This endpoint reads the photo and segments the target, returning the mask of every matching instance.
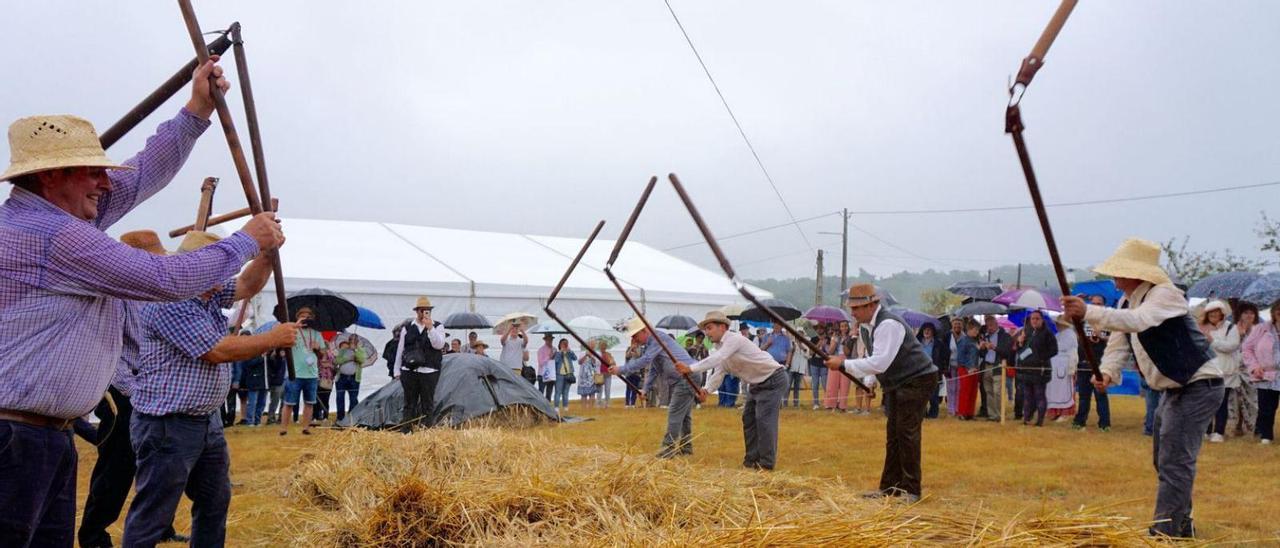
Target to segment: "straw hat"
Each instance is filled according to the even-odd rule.
[[[415,305],[413,309],[415,311],[422,309],[432,310],[434,307],[431,303],[430,299],[426,296],[420,296],[417,300]]]
[[[730,321],[724,313],[724,312],[718,310],[714,310],[707,313],[702,321],[698,323],[698,329],[705,329],[706,325],[712,323],[718,323],[723,324],[726,328],[730,326]]]
[[[849,288],[847,306],[855,306],[878,302],[880,297],[874,284],[855,284]]]
[[[176,255],[193,252],[220,241],[221,237],[208,232],[198,231],[190,231],[185,235],[178,248],[173,254]]]
[[[486,348],[484,349],[490,348],[488,344],[481,340],[477,340],[471,344],[471,348],[473,349]]]
[[[1126,278],[1142,280],[1158,285],[1171,283],[1169,276],[1159,265],[1161,250],[1158,244],[1150,241],[1137,238],[1129,238],[1122,243],[1112,256],[1093,269],[1096,273],[1117,278]]]
[[[628,339],[645,330],[646,328],[644,322],[638,317],[628,321],[625,328],[625,335]]]
[[[151,230],[139,230],[124,233],[120,237],[121,242],[133,248],[149,252],[155,255],[163,256],[169,254],[163,246],[157,233]]]
[[[91,123],[81,118],[68,115],[41,115],[16,120],[9,128],[8,137],[11,153],[10,166],[0,177],[2,181],[29,174],[54,169],[76,167],[98,167],[110,169],[135,169],[129,166],[119,165],[108,158]]]

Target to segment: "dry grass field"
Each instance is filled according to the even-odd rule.
[[[1068,423],[1051,423],[1042,428],[940,419],[926,422],[924,438],[924,483],[926,496],[919,509],[933,515],[982,512],[1001,520],[1088,508],[1092,511],[1143,520],[1150,519],[1155,487],[1149,439],[1141,435],[1141,399],[1121,396],[1113,401],[1114,429],[1108,433],[1070,430]],[[327,463],[333,452],[349,450],[370,434],[324,431],[316,435],[278,437],[273,429],[229,429],[234,490],[227,544],[234,546],[276,544],[305,529],[307,519],[335,519],[338,514],[310,513],[310,501],[289,486],[303,468],[316,475],[316,462]],[[1223,544],[1280,543],[1280,452],[1250,440],[1231,438],[1226,444],[1207,444],[1202,452],[1196,490],[1196,517],[1202,538]],[[829,413],[804,409],[786,409],[782,418],[778,475],[819,486],[843,497],[875,487],[883,455],[883,417]],[[582,409],[576,402],[571,414],[595,419],[584,423],[539,427],[520,435],[549,440],[556,447],[581,447],[582,459],[603,459],[619,454],[644,463],[656,449],[664,428],[664,409]],[[704,475],[719,482],[752,484],[761,473],[741,471],[742,441],[738,410],[709,407],[695,412],[695,455],[678,464],[679,474]],[[82,443],[79,496],[83,500],[95,453]],[[187,530],[189,504],[185,500],[176,520],[179,530]],[[123,518],[112,532],[117,538]]]

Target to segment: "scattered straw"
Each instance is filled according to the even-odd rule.
[[[914,506],[863,499],[839,483],[787,474],[719,469],[554,442],[539,434],[482,427],[467,429],[435,429],[408,435],[386,432],[347,431],[330,434],[321,453],[295,466],[283,482],[288,503],[279,507],[279,527],[265,543],[325,546],[548,545],[714,545],[805,546],[829,544],[859,546],[946,545],[1145,546],[1156,544],[1140,521],[1090,510],[998,518],[979,507],[968,510],[930,499]]]

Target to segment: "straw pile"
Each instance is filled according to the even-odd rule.
[[[927,501],[915,506],[864,500],[838,482],[789,475],[705,467],[553,442],[536,433],[476,428],[472,429],[436,429],[408,435],[384,432],[340,432],[332,435],[322,454],[308,456],[285,480],[285,496],[293,501],[280,509],[277,544],[287,542],[320,546],[555,545],[818,545],[897,546],[914,544],[1095,545],[1152,545],[1144,524],[1129,518],[1106,515],[1093,510],[998,519],[976,509],[956,510],[954,504]]]

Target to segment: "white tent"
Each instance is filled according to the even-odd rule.
[[[288,292],[317,286],[339,292],[358,305],[376,312],[388,327],[412,315],[413,302],[421,295],[428,295],[435,306],[434,317],[439,322],[455,311],[474,311],[494,321],[509,312],[525,312],[545,319],[544,302],[585,239],[462,230],[373,222],[291,219],[284,220],[287,242],[280,252]],[[628,242],[617,262],[616,273],[652,322],[667,314],[684,314],[699,318],[709,310],[728,304],[745,302],[722,273],[707,270],[635,241]],[[597,240],[557,298],[555,309],[564,320],[587,314],[615,321],[634,315],[601,271],[615,241]],[[255,300],[254,315],[265,322],[276,301],[271,283]],[[391,336],[389,331],[358,329],[380,347]],[[752,288],[760,298],[772,297],[768,291]],[[224,235],[239,226],[217,227]],[[492,333],[480,332],[481,337],[494,342]],[[466,340],[462,331],[450,335]]]

